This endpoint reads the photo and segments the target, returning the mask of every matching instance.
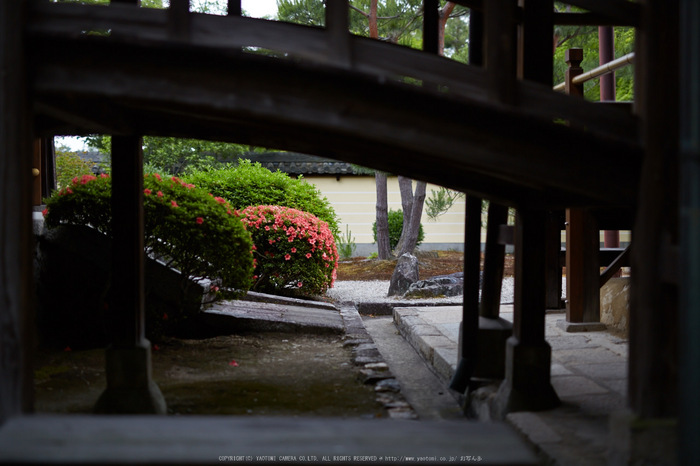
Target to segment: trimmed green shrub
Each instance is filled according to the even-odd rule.
[[[403,227],[403,210],[393,210],[393,209],[388,212],[389,239],[392,252],[396,247],[400,238]],[[416,245],[417,246],[421,244],[424,238],[424,231],[421,223],[419,227],[418,239]],[[377,238],[377,231],[376,222],[374,222],[372,227],[374,241],[376,244]]]
[[[323,295],[329,287],[333,286],[336,276],[338,253],[333,235],[326,222],[309,213],[286,207],[278,206],[263,205],[247,207],[238,213],[253,239],[255,254],[255,271],[252,290],[274,294],[293,296],[306,296]]]
[[[214,284],[210,290],[212,299],[237,297],[249,290],[253,273],[252,241],[243,224],[224,199],[214,197],[190,184],[185,183],[176,177],[166,178],[154,174],[144,176],[144,211],[145,249],[149,256],[160,260],[180,271],[183,277],[183,288],[188,286],[186,282],[204,277],[210,278]],[[96,176],[84,175],[73,179],[69,186],[56,192],[46,201],[47,207],[44,212],[46,225],[51,228],[64,224],[87,225],[111,237],[111,178],[107,175]],[[169,321],[168,326],[174,328],[187,315],[157,315],[158,319]],[[182,290],[173,290],[174,295]]]
[[[188,182],[192,183],[213,194],[229,201],[234,208],[241,209],[251,206],[268,205],[275,205],[288,207],[312,214],[327,223],[334,236],[339,234],[338,220],[335,212],[330,203],[315,186],[304,181],[301,176],[295,179],[280,171],[273,172],[263,167],[258,163],[252,163],[248,160],[239,159],[237,166],[229,165],[224,168],[194,172],[182,178]]]
[[[62,189],[70,185],[72,180],[76,177],[93,174],[92,165],[76,154],[66,152],[68,153],[63,153],[57,154],[55,159],[56,163],[56,167],[57,189]]]

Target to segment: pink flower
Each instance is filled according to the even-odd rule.
[[[225,204],[225,199],[224,199],[221,197],[215,197],[214,199],[219,203],[223,204],[224,202]]]
[[[159,190],[157,193],[158,198],[159,197],[163,197],[164,196],[163,192]]]
[[[145,190],[144,188],[144,193],[145,195],[149,195],[153,192],[149,189],[147,188]]]
[[[297,251],[298,250],[294,247],[291,248],[291,253],[296,253]]]
[[[306,256],[307,260],[308,259],[312,257],[312,254],[311,253],[307,253]]]
[[[158,181],[162,181],[162,180],[161,176],[157,173],[155,173],[154,176]]]
[[[270,227],[266,225],[265,228],[266,231],[269,231],[270,229]]]
[[[173,200],[174,201],[171,201],[172,208],[173,207],[179,207],[177,203],[175,203],[177,202]]]
[[[103,173],[99,175],[101,176],[99,177],[103,178],[107,178],[110,176],[107,174]]]
[[[48,212],[48,208],[46,208],[42,211],[42,215],[45,216],[46,216]]]
[[[197,217],[196,219],[196,223],[199,224],[203,224],[203,220],[204,221],[202,217]]]
[[[302,282],[298,282],[297,286],[300,288],[304,285],[303,284]]]
[[[86,184],[90,181],[98,179],[94,176],[90,175],[85,174],[87,175],[82,175],[81,180],[81,184]]]
[[[73,191],[70,187],[66,189],[66,192],[69,194],[73,194]]]
[[[289,260],[291,259],[291,255],[289,254],[287,254],[283,257],[285,257],[285,260]]]
[[[234,367],[238,367],[239,365],[235,360],[231,360],[228,364],[230,365],[228,366]]]

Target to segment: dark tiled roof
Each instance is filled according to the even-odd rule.
[[[331,159],[309,155],[289,152],[270,152],[266,153],[249,153],[241,158],[249,158],[252,162],[258,162],[264,167],[272,171],[280,170],[290,175],[354,175],[359,174],[352,164]]]

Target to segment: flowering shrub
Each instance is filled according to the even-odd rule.
[[[57,185],[59,189],[67,187],[75,177],[93,173],[91,164],[84,160],[79,156],[73,153],[57,153],[55,158],[56,170]]]
[[[311,213],[327,223],[332,233],[337,236],[339,232],[338,221],[336,214],[330,203],[313,184],[308,183],[301,177],[295,179],[280,171],[272,172],[258,163],[253,163],[249,160],[239,159],[237,165],[229,165],[223,168],[192,172],[182,178],[187,181],[205,189],[217,196],[227,199],[235,209],[242,209],[250,206],[267,205],[275,205],[288,207]]]
[[[327,223],[309,213],[286,207],[265,205],[247,207],[238,213],[251,235],[254,243],[255,267],[252,288],[257,291],[288,295],[303,295],[307,296],[324,294],[328,288],[333,286],[336,276],[338,253],[333,235]]]
[[[216,198],[204,191],[175,177],[167,178],[154,174],[144,176],[144,210],[145,250],[150,257],[157,258],[180,271],[183,277],[182,287],[186,288],[190,282],[186,279],[211,278],[213,283],[211,291],[214,298],[234,298],[244,293],[249,289],[253,272],[252,241],[243,224],[225,200]],[[111,235],[111,178],[104,174],[99,177],[88,175],[74,178],[69,186],[54,193],[46,202],[45,223],[50,228],[63,224],[88,225],[105,234]],[[169,320],[170,327],[176,325],[184,316],[171,315],[165,319],[159,311],[158,319]],[[173,290],[174,294],[183,290]]]

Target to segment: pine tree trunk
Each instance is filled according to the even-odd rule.
[[[423,181],[417,181],[415,189],[411,214],[411,221],[409,226],[408,235],[400,250],[397,247],[399,257],[406,253],[413,253],[417,243],[420,227],[422,214],[426,193],[426,187],[427,183]]]
[[[389,239],[388,217],[387,184],[387,174],[376,170],[375,174],[376,194],[376,222],[378,255],[379,259],[387,260],[391,258],[391,251]]]
[[[413,203],[414,203],[413,194],[413,186],[412,188],[413,181],[409,178],[402,176],[398,176],[398,180],[401,198],[403,216],[402,231],[396,246],[393,248],[396,252],[400,251],[403,247],[409,234],[410,225]]]

